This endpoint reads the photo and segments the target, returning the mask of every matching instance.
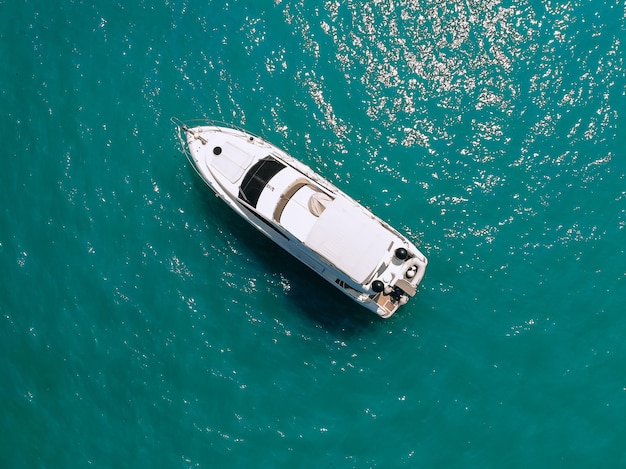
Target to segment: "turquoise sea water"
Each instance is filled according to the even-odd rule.
[[[0,467],[594,467],[623,467],[626,405],[626,159],[625,6],[620,0],[481,0],[275,1],[53,2],[0,0],[0,126],[3,164],[0,185]],[[240,125],[291,152],[413,239],[431,260],[417,297],[387,322],[361,309],[259,235],[210,194],[179,153],[170,116],[188,119],[204,116]]]

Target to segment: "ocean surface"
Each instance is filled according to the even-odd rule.
[[[260,0],[127,2],[0,0],[0,405],[0,468],[132,467],[169,468],[332,467],[347,468],[626,467],[626,147],[625,8],[622,0],[390,0],[356,1]],[[241,126],[289,151],[410,237],[429,258],[429,268],[415,298],[393,318],[384,321],[355,304],[240,220],[201,183],[181,153],[171,120],[207,117]]]

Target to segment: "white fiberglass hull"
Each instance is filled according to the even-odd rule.
[[[196,170],[208,186],[236,212],[265,235],[358,303],[384,318],[390,317],[415,294],[425,272],[427,259],[410,241],[311,169],[261,138],[242,130],[206,123],[191,126],[175,120],[184,150]]]

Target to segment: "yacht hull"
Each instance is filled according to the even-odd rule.
[[[427,259],[412,242],[310,168],[267,141],[244,130],[206,122],[186,124],[175,120],[183,150],[196,171],[210,189],[238,214],[262,233],[356,302],[384,319],[390,317],[415,294],[425,272]]]

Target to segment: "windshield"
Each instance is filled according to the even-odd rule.
[[[255,209],[261,193],[269,181],[280,171],[285,168],[284,164],[269,156],[267,156],[253,165],[244,177],[239,190],[239,198],[245,201]]]

